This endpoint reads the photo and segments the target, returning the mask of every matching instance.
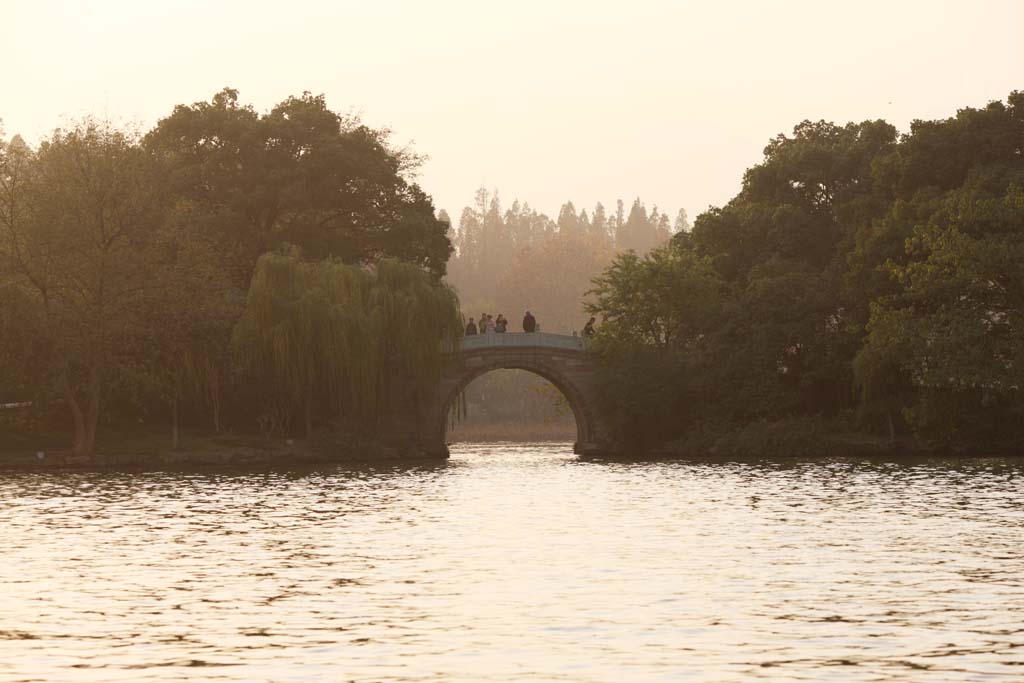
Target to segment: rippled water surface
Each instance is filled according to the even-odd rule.
[[[919,681],[1024,680],[1024,465],[1006,460],[736,464],[578,462],[564,446],[462,446],[447,464],[290,472],[86,473],[0,473],[0,681],[748,681],[752,680]]]

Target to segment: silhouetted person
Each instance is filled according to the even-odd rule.
[[[537,325],[535,317],[527,310],[523,319],[523,323],[522,323],[524,332],[531,333],[536,331]]]
[[[507,330],[507,326],[508,322],[506,318],[500,312],[495,321],[495,333],[505,333]]]
[[[467,325],[466,324],[465,335],[468,336],[478,335],[478,330],[473,318],[471,317]]]
[[[488,313],[486,317],[486,321],[484,324],[484,331],[489,334],[494,333],[496,325],[493,317]]]
[[[588,321],[584,327],[582,331],[582,337],[588,338],[594,336],[595,332],[594,324],[596,320],[595,317],[591,317]]]

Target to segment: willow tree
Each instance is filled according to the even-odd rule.
[[[456,344],[462,324],[455,292],[415,265],[386,260],[371,268],[344,264],[336,260],[305,263],[293,251],[263,255],[258,262],[248,296],[246,311],[234,334],[244,364],[266,382],[268,405],[287,419],[301,410],[307,435],[312,433],[314,412],[318,396],[337,414],[372,421],[379,409],[387,374],[396,365],[412,373],[420,383],[438,372],[442,346]]]
[[[383,355],[377,362],[390,365],[410,375],[421,388],[438,378],[440,370],[442,349],[455,349],[462,338],[463,324],[458,297],[453,287],[428,276],[422,269],[412,264],[386,259],[375,267],[374,287],[371,292],[371,316],[379,337],[378,353]]]
[[[330,298],[336,298],[341,306],[352,299],[347,287],[343,294],[323,285],[337,285],[339,281],[320,271],[335,264],[305,264],[293,253],[269,253],[259,259],[248,295],[246,311],[235,332],[235,339],[245,364],[265,381],[269,403],[287,416],[300,408],[304,410],[307,433],[312,432],[312,414],[315,388],[323,377],[331,388],[340,385],[335,370],[340,364],[337,358],[352,359],[345,335],[329,334],[333,326],[330,318],[339,306],[331,306]]]

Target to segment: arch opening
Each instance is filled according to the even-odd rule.
[[[408,438],[421,453],[433,457],[448,457],[448,433],[450,410],[460,395],[474,380],[495,370],[523,370],[547,380],[562,394],[575,423],[573,451],[586,456],[600,455],[608,451],[607,429],[601,422],[601,404],[596,382],[596,364],[580,345],[579,340],[570,337],[546,339],[530,336],[499,335],[501,343],[484,338],[485,343],[470,345],[446,356],[436,383],[424,393],[422,389],[404,382],[399,374],[394,376],[393,398],[386,422],[398,439]]]
[[[451,411],[464,391],[477,379],[495,371],[511,370],[524,371],[549,383],[553,389],[561,394],[574,422],[574,428],[570,429],[569,436],[577,453],[581,444],[587,442],[590,431],[590,415],[583,396],[570,380],[547,364],[504,360],[506,361],[482,363],[472,368],[464,368],[457,381],[448,384],[442,393],[441,410],[435,414],[433,430],[438,443],[444,444],[446,450],[448,441]]]
[[[535,371],[515,368],[498,368],[475,374],[462,383],[448,407],[445,438],[447,443],[500,441],[523,442],[574,442],[579,440],[578,406],[574,406],[562,388]]]

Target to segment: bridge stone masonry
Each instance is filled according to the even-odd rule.
[[[586,456],[608,455],[612,448],[606,420],[602,419],[595,384],[596,361],[586,349],[584,339],[574,336],[535,332],[531,333],[491,333],[463,338],[460,349],[445,354],[439,381],[423,396],[414,383],[398,376],[393,378],[389,394],[388,407],[380,427],[390,440],[404,443],[431,457],[448,457],[447,435],[450,409],[462,391],[476,378],[495,369],[520,369],[534,373],[549,381],[564,394],[575,418],[577,433],[574,452]]]

